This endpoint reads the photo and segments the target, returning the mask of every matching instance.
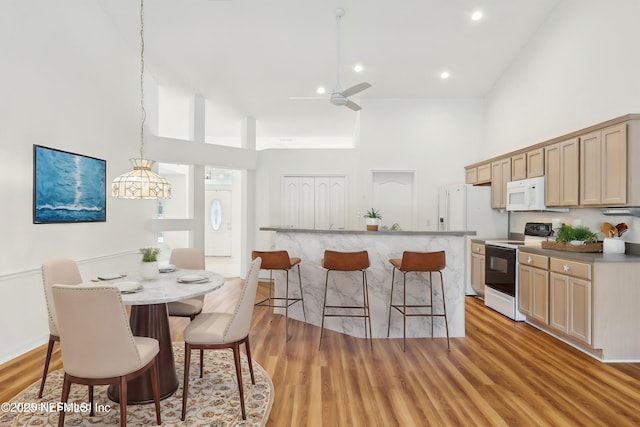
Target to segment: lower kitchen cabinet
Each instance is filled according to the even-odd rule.
[[[548,266],[548,257],[544,256],[524,253],[520,253],[519,260],[518,284],[519,288],[518,295],[518,307],[520,312],[529,317],[545,324],[549,323],[549,274],[547,270]]]
[[[485,277],[485,245],[483,244],[475,242],[471,244],[471,286],[478,295],[482,297],[484,296]]]
[[[592,303],[591,286],[592,264],[557,258],[550,258],[550,265],[550,326],[578,340],[588,344],[592,343],[591,330],[592,315],[591,310]]]

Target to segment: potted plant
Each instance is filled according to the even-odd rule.
[[[596,234],[592,232],[586,227],[582,226],[578,226],[574,227],[566,224],[561,227],[556,239],[556,242],[560,243],[564,243],[576,245],[580,245],[592,243],[596,243],[598,240]]]
[[[382,217],[379,211],[372,208],[365,213],[367,231],[378,231],[379,221]]]
[[[159,273],[159,270],[157,258],[160,249],[149,247],[139,249],[142,256],[141,264],[140,268],[141,276],[144,280],[151,280],[157,277]]]

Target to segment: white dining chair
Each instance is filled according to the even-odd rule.
[[[169,263],[178,268],[194,270],[205,270],[205,258],[203,249],[193,248],[174,248],[171,253]],[[193,320],[202,310],[204,302],[204,295],[195,297],[173,302],[167,304],[169,316],[182,317],[187,317]]]
[[[129,323],[129,319],[118,288],[114,286],[78,285],[79,286],[53,285],[52,290],[53,301],[57,315],[64,370],[64,379],[61,402],[67,403],[72,383],[93,385],[119,384],[120,426],[126,427],[127,382],[152,369],[151,381],[157,424],[161,424],[159,396],[157,357],[159,350],[159,343],[155,338],[133,336]],[[60,412],[58,426],[64,426],[65,410]]]
[[[51,358],[55,342],[59,342],[59,336],[56,313],[53,304],[51,289],[54,284],[77,285],[82,283],[82,278],[76,262],[71,259],[57,259],[42,264],[41,268],[45,299],[48,312],[49,330],[50,332],[45,362],[38,397],[42,398],[44,388]]]
[[[255,380],[252,363],[249,340],[249,335],[257,289],[259,272],[262,259],[258,257],[252,261],[234,312],[219,312],[203,313],[197,316],[187,327],[184,332],[185,349],[182,411],[181,420],[185,421],[188,392],[189,372],[191,350],[200,349],[200,378],[203,378],[203,362],[202,351],[212,349],[226,349],[230,347],[233,351],[243,421],[246,417],[240,358],[240,345],[244,342],[246,351],[252,384],[255,384]]]

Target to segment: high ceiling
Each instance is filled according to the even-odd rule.
[[[548,16],[559,0],[160,0],[146,0],[144,7],[145,65],[161,85],[204,96],[207,100],[207,136],[226,136],[238,133],[238,123],[242,117],[256,117],[258,137],[296,141],[300,137],[330,138],[351,137],[357,113],[345,108],[331,105],[328,100],[293,100],[288,97],[317,97],[316,88],[323,85],[329,94],[336,84],[336,6],[347,11],[342,21],[342,51],[340,77],[343,89],[365,80],[373,86],[352,98],[366,109],[366,99],[404,98],[481,97],[485,95]],[[133,50],[139,49],[139,2],[131,0],[99,0],[100,5]],[[478,9],[483,11],[483,20],[471,21],[470,15]],[[446,69],[451,77],[444,81],[439,74]],[[359,62],[364,70],[357,74],[352,68]]]

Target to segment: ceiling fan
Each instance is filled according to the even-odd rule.
[[[345,106],[354,111],[358,111],[362,109],[362,107],[347,98],[371,87],[371,83],[363,82],[355,85],[342,91],[340,83],[340,68],[341,46],[341,24],[342,18],[345,14],[345,10],[342,8],[336,8],[336,22],[337,44],[337,57],[336,80],[336,84],[330,97],[328,98],[333,105],[340,106]],[[325,97],[290,97],[290,99],[328,99]]]
[[[371,84],[364,82],[355,85],[343,91],[340,85],[340,68],[341,46],[341,24],[342,18],[345,14],[345,10],[342,8],[337,8],[336,13],[337,50],[337,61],[336,84],[329,101],[334,105],[341,106],[346,106],[352,110],[357,111],[363,109],[359,105],[348,99],[348,97],[363,91],[371,86]]]

